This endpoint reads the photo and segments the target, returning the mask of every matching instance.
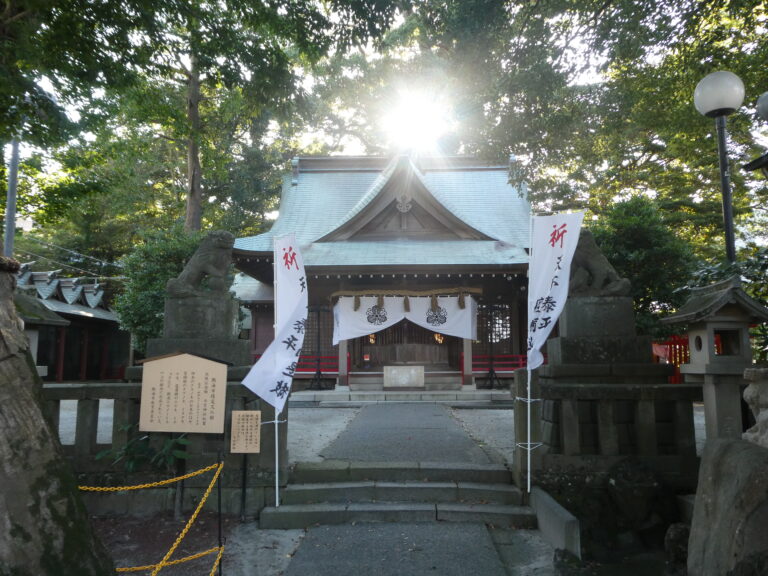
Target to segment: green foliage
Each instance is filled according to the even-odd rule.
[[[107,458],[111,459],[111,465],[116,466],[121,463],[125,472],[130,473],[136,472],[146,467],[165,472],[171,472],[175,471],[177,463],[188,458],[185,448],[190,442],[183,433],[179,436],[168,435],[156,449],[153,445],[150,434],[137,434],[137,424],[121,426],[122,431],[132,432],[132,436],[124,446],[111,447],[96,454],[96,460]]]
[[[655,202],[643,196],[636,196],[625,201],[619,202],[610,207],[591,228],[597,243],[609,261],[613,264],[620,276],[629,278],[632,284],[632,294],[639,331],[657,337],[663,336],[665,331],[658,320],[684,302],[686,294],[680,290],[687,282],[695,263],[690,246],[686,240],[677,236],[666,221]]]
[[[168,280],[178,275],[199,244],[201,238],[199,234],[187,234],[178,226],[165,230],[160,230],[145,234],[143,242],[137,245],[131,253],[123,259],[124,273],[126,278],[124,290],[117,297],[115,307],[121,326],[135,335],[135,348],[144,352],[148,338],[158,337],[162,334],[165,287]]]
[[[352,136],[372,152],[381,152],[382,134],[375,130],[377,117],[392,103],[392,95],[399,87],[424,88],[452,101],[457,124],[446,140],[445,151],[475,153],[502,163],[513,154],[519,162],[511,176],[514,184],[525,184],[535,207],[542,210],[585,209],[599,216],[616,201],[642,193],[655,198],[668,223],[691,242],[699,257],[714,257],[723,243],[718,161],[713,122],[697,114],[691,102],[695,84],[710,71],[723,68],[737,72],[746,83],[746,113],[729,116],[730,152],[734,166],[762,153],[758,136],[767,129],[754,118],[750,105],[766,89],[764,69],[768,54],[765,32],[768,10],[763,2],[632,0],[612,2],[513,2],[498,0],[412,0],[403,7],[403,17],[384,39],[382,53],[367,59],[356,53],[327,62],[318,81],[316,110],[324,119],[322,126],[333,146]],[[756,207],[765,207],[768,193],[765,179],[733,169],[736,224],[745,223]]]

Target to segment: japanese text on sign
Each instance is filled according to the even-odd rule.
[[[231,453],[260,453],[261,411],[232,411],[231,445],[230,449]]]
[[[223,433],[224,419],[224,405],[226,389],[226,365],[187,354],[182,354],[148,361],[144,366],[141,397],[140,431],[204,433]]]

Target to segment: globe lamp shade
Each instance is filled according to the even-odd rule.
[[[758,115],[764,120],[768,120],[768,92],[765,92],[758,98],[756,107]]]
[[[716,117],[730,114],[739,108],[743,101],[745,93],[744,85],[741,79],[733,73],[728,71],[717,71],[708,75],[697,84],[694,93],[694,103],[698,112],[707,117]]]

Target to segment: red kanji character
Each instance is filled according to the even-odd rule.
[[[299,269],[296,257],[296,253],[290,245],[287,250],[284,247],[283,252],[284,252],[283,256],[284,264],[287,269],[290,269],[293,264],[297,270]]]
[[[563,248],[564,235],[568,232],[566,228],[567,224],[563,223],[560,227],[553,225],[553,231],[550,236],[550,240],[549,242],[552,247],[554,247],[556,243],[560,242],[560,248]]]

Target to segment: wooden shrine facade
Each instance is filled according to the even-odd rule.
[[[236,286],[239,298],[251,309],[251,348],[257,357],[272,340],[273,305],[272,280],[272,238],[292,232],[305,260],[310,306],[300,372],[309,377],[319,371],[353,387],[372,389],[381,388],[386,367],[423,367],[427,382],[440,376],[444,385],[457,386],[473,382],[473,357],[476,377],[496,366],[510,370],[524,352],[528,223],[528,203],[508,183],[508,166],[489,166],[471,158],[416,159],[411,157],[295,158],[293,172],[285,180],[279,217],[269,233],[236,241],[234,253],[237,267],[248,276]],[[406,319],[390,328],[333,344],[334,306],[340,296],[446,296],[461,294],[477,301],[477,339],[460,338],[424,328]]]

